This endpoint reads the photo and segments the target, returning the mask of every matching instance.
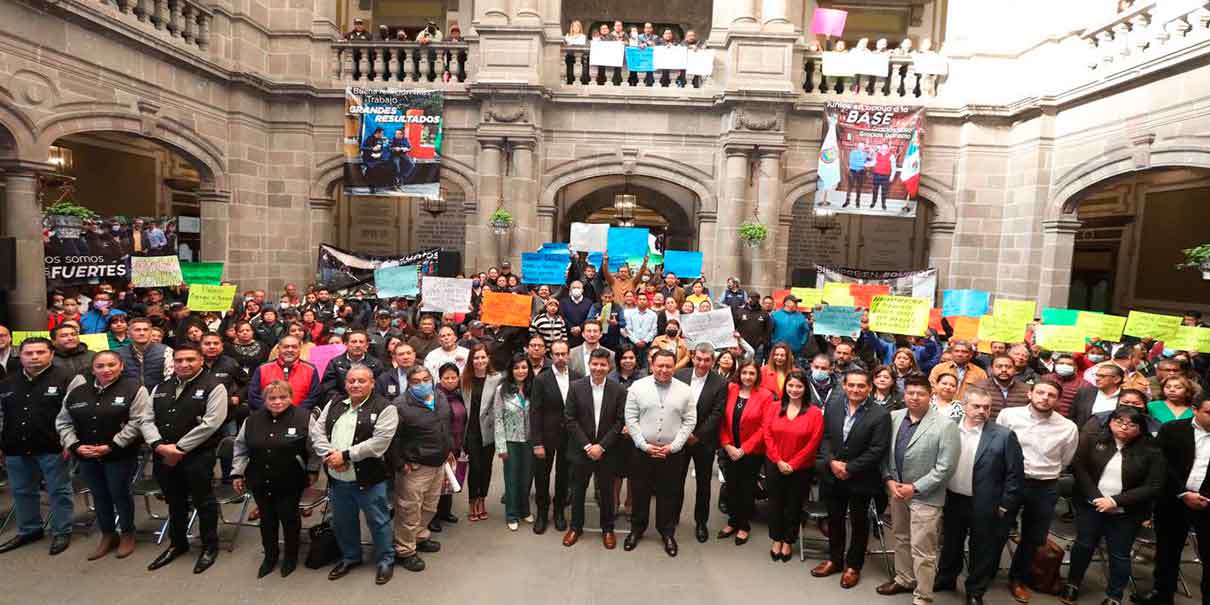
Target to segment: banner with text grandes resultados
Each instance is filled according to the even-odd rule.
[[[440,195],[440,170],[444,97],[442,91],[389,89],[367,89],[350,87],[346,89],[346,114],[343,145],[345,157],[344,184],[346,195],[414,196],[437,199]]]
[[[924,143],[924,108],[920,106],[894,105],[875,105],[829,101],[825,109],[825,131],[818,162],[818,185],[814,203],[816,209],[825,208],[837,212],[887,216],[914,217],[920,174],[922,148]]]

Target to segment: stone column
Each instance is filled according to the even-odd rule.
[[[721,288],[725,288],[726,275],[720,275],[717,271],[717,265],[712,263],[716,260],[721,241],[717,237],[717,226],[718,216],[716,212],[702,209],[697,213],[697,249],[703,252],[706,259],[703,264],[703,270],[705,281],[712,292],[717,291]]]
[[[474,18],[476,22],[482,22],[496,24],[507,24],[509,21],[508,0],[476,0],[475,5]]]
[[[202,236],[202,244],[199,259],[205,262],[222,262],[230,264],[229,257],[230,205],[232,198],[230,191],[221,191],[214,189],[202,189],[198,194],[201,220]]]
[[[15,267],[16,289],[8,293],[8,305],[10,312],[10,329],[27,330],[44,330],[46,323],[46,285],[44,269],[44,258],[41,228],[42,224],[41,209],[38,197],[38,173],[53,170],[53,166],[40,162],[11,161],[0,164],[5,182],[5,202],[0,219],[0,237],[14,237],[16,250]]]
[[[534,234],[536,238],[534,249],[546,242],[554,241],[555,228],[557,209],[554,205],[542,205],[536,207],[536,222]]]
[[[949,278],[953,249],[953,240],[957,222],[951,221],[938,220],[929,222],[927,227],[928,247],[928,266],[937,269],[937,283],[938,289],[946,289],[954,286],[949,282]]]
[[[536,191],[534,176],[534,154],[535,142],[530,139],[513,142],[513,150],[512,174],[509,189],[506,193],[509,208],[516,220],[510,252],[510,257],[515,266],[520,267],[521,252],[534,251],[538,246],[537,235],[538,219],[537,214]]]
[[[732,276],[740,277],[740,243],[738,235],[738,229],[743,217],[747,216],[748,154],[752,148],[744,146],[727,146],[724,150],[726,155],[723,190],[718,209],[716,233],[717,246],[713,250],[714,258],[712,275],[721,282]]]
[[[789,19],[787,0],[761,0],[761,18],[762,28],[767,31],[790,32],[796,29]]]
[[[501,158],[502,141],[498,139],[483,139],[477,160],[478,182],[476,189],[479,193],[479,199],[472,210],[464,209],[468,214],[466,224],[467,256],[466,263],[473,267],[486,267],[494,265],[499,261],[495,236],[488,226],[488,218],[501,204]],[[473,203],[468,201],[466,205]]]
[[[756,218],[769,229],[769,237],[762,245],[754,250],[750,257],[751,263],[748,273],[753,284],[762,291],[772,291],[775,286],[782,286],[780,277],[776,275],[776,259],[774,255],[777,251],[780,234],[779,216],[782,193],[781,178],[781,150],[772,150],[760,149],[758,153],[758,160]]]
[[[315,250],[322,243],[337,244],[336,198],[309,198],[310,237],[310,249]],[[304,282],[311,282],[314,277],[307,277]]]
[[[730,30],[745,29],[755,29],[759,28],[759,20],[757,16],[757,0],[729,0],[732,5],[732,20],[729,25]]]
[[[1075,236],[1080,226],[1080,221],[1073,215],[1066,215],[1061,217],[1042,221],[1043,235],[1041,269],[1038,286],[1037,299],[1042,307],[1067,307],[1070,289]]]

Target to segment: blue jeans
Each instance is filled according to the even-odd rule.
[[[532,446],[526,442],[507,441],[507,457],[504,461],[504,476],[505,490],[506,520],[510,522],[518,521],[530,514],[529,488],[533,473],[533,463]]]
[[[394,564],[393,534],[388,505],[386,486],[388,482],[384,481],[363,489],[357,483],[330,479],[329,483],[330,489],[334,531],[345,563],[358,563],[362,561],[361,538],[359,511],[364,515],[374,546],[374,558],[378,566]]]
[[[104,462],[84,458],[80,462],[80,473],[88,486],[95,504],[97,523],[102,532],[108,534],[114,533],[115,527],[125,534],[134,532],[134,503],[131,484],[138,467],[138,460],[134,458]]]
[[[1072,546],[1068,584],[1079,587],[1096,548],[1103,536],[1108,553],[1108,579],[1105,596],[1118,601],[1123,599],[1124,590],[1131,577],[1131,549],[1140,526],[1140,518],[1135,515],[1098,513],[1089,503],[1077,502],[1075,511],[1076,539]]]
[[[30,456],[6,456],[8,470],[13,489],[14,506],[20,535],[29,535],[42,531],[43,522],[40,510],[39,477],[44,478],[50,498],[50,511],[51,533],[57,536],[71,534],[74,511],[73,493],[66,463],[59,454],[39,454]]]
[[[1058,497],[1056,480],[1042,481],[1026,479],[1021,515],[1020,542],[1012,560],[1009,576],[1010,581],[1023,583],[1028,585],[1030,580],[1029,573],[1034,555],[1039,547],[1045,543],[1054,515],[1054,510]]]

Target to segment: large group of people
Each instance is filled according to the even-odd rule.
[[[193,570],[201,574],[217,561],[220,545],[214,475],[255,500],[265,554],[257,576],[292,573],[299,563],[300,497],[323,474],[339,556],[328,576],[335,581],[362,565],[361,520],[370,531],[376,583],[390,582],[396,564],[417,573],[442,546],[433,536],[457,522],[451,485],[465,486],[467,522],[492,518],[488,493],[496,458],[503,466],[503,526],[543,534],[552,526],[572,548],[595,522],[604,549],[616,549],[615,520],[630,518],[623,550],[638,549],[652,525],[667,556],[678,556],[676,533],[692,468],[694,539],[708,542],[715,463],[725,476],[718,502],[727,515],[714,537],[741,546],[751,540],[759,497],[765,496],[770,559],[789,562],[802,530],[804,503],[813,499],[826,511],[827,556],[810,573],[850,589],[860,582],[873,520],[888,510],[894,543],[895,575],[877,587],[878,594],[912,593],[919,604],[956,587],[964,569],[966,602],[982,603],[1012,532],[1018,536],[1007,577],[1013,599],[1025,603],[1061,497],[1070,499],[1077,534],[1060,599],[1075,603],[1094,552],[1108,552],[1106,603],[1120,603],[1132,575],[1132,546],[1143,523],[1156,529],[1155,588],[1139,600],[1171,603],[1187,533],[1196,531],[1202,562],[1210,559],[1210,405],[1206,404],[1207,356],[1148,339],[1090,340],[1084,353],[1051,353],[1032,343],[973,343],[952,338],[947,320],[923,337],[874,333],[864,323],[856,339],[815,335],[811,309],[746,290],[732,277],[721,292],[650,266],[594,266],[573,252],[565,283],[523,287],[507,261],[472,276],[471,313],[425,313],[415,299],[346,300],[321,287],[288,286],[275,302],[260,290],[247,291],[222,315],[188,310],[184,288],[138,290],[116,283],[51,294],[50,337],[28,337],[14,347],[9,328],[0,328],[0,446],[11,483],[17,531],[0,549],[9,552],[50,535],[50,554],[59,555],[71,544],[72,474],[77,472],[91,490],[101,536],[89,560],[135,552],[132,480],[150,470],[169,508],[169,547],[150,562],[155,571],[189,552],[188,521],[196,512],[202,546]],[[480,311],[486,291],[532,293],[533,313],[529,327],[484,325]],[[734,346],[720,349],[682,333],[683,315],[730,308],[735,327]],[[308,360],[316,345],[345,346],[322,370]],[[109,351],[89,351],[80,334],[107,333]],[[39,503],[43,485],[51,500],[50,524],[44,525]],[[594,486],[599,518],[585,518],[590,483]],[[1060,480],[1072,476],[1072,494],[1060,494]],[[1203,574],[1202,593],[1210,595],[1210,575]]]

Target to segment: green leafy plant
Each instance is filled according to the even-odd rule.
[[[1181,250],[1185,258],[1183,263],[1176,265],[1175,269],[1198,269],[1203,267],[1210,266],[1210,243],[1206,243],[1192,248]]]
[[[44,213],[48,215],[70,216],[82,219],[95,219],[100,217],[97,213],[85,207],[81,206],[69,201],[64,200],[46,208]]]
[[[511,227],[514,223],[514,217],[510,212],[503,208],[497,208],[492,214],[489,219],[489,224],[495,227],[506,228]]]
[[[750,244],[755,245],[760,243],[766,240],[768,236],[768,229],[764,224],[754,221],[746,221],[740,226],[739,235],[741,239]]]

